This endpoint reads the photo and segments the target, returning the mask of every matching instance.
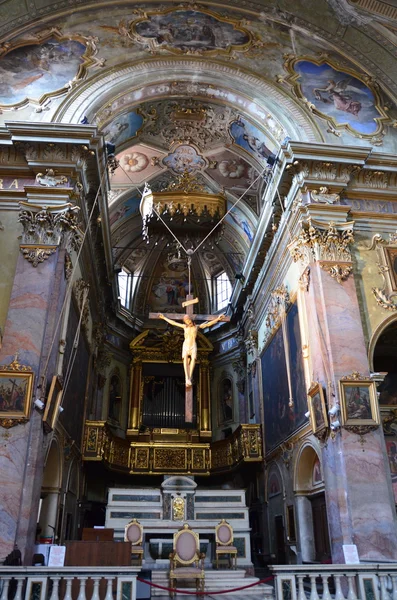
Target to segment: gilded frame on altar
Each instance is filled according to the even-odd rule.
[[[323,388],[318,382],[313,382],[308,391],[308,406],[310,415],[310,419],[313,432],[317,436],[328,429],[328,417]]]
[[[62,381],[60,377],[55,374],[52,379],[51,384],[46,403],[43,418],[43,424],[46,431],[52,431],[56,424],[57,419],[59,415],[59,411],[62,399],[63,388]]]
[[[312,113],[328,123],[329,131],[339,137],[342,129],[361,139],[367,139],[375,145],[380,145],[385,131],[385,125],[393,122],[384,108],[378,84],[369,76],[364,73],[360,73],[331,59],[327,54],[322,54],[316,58],[305,55],[300,56],[288,54],[284,66],[288,74],[284,81],[291,86],[296,97],[303,102]],[[320,81],[319,86],[325,85],[325,87],[311,87],[316,73],[308,73],[306,83],[299,69],[299,63],[309,65],[321,70],[317,75],[328,79],[327,83]],[[365,123],[362,115],[368,113]],[[361,102],[364,94],[365,102]]]
[[[342,426],[349,428],[366,428],[369,430],[376,428],[380,425],[380,414],[376,391],[376,385],[374,381],[369,378],[362,377],[357,372],[343,378],[339,382],[341,417]]]
[[[13,362],[9,365],[0,366],[0,425],[4,427],[9,428],[20,423],[26,422],[29,418],[31,409],[31,403],[34,375],[33,371],[30,367],[19,364],[16,357]]]

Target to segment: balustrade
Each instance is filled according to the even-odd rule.
[[[0,600],[51,600],[71,600],[75,598],[80,600],[136,600],[136,576],[141,568],[126,567],[0,567]],[[85,589],[89,587],[93,590],[90,592]]]
[[[325,565],[284,565],[271,567],[275,576],[275,584],[276,600],[397,600],[397,563],[391,564]]]

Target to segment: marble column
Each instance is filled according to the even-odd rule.
[[[20,214],[20,220],[24,229],[21,246],[21,252],[18,258],[0,356],[0,364],[9,365],[17,352],[19,364],[27,365],[33,370],[35,377],[32,396],[29,400],[32,408],[28,422],[5,429],[0,426],[0,471],[2,475],[0,490],[0,561],[17,546],[21,550],[24,563],[30,565],[35,537],[42,478],[45,447],[41,412],[34,408],[33,402],[36,397],[44,395],[42,389],[38,387],[44,364],[47,358],[51,339],[54,334],[55,324],[65,292],[64,245],[71,241],[67,233],[68,225],[76,230],[75,214],[68,206],[45,208],[34,206],[30,207],[26,204]],[[51,238],[51,244],[47,243],[49,233]],[[50,379],[54,372],[46,373]]]
[[[310,501],[305,495],[297,495],[295,501],[297,517],[299,546],[303,563],[315,562],[315,548],[313,523],[312,506]]]
[[[395,508],[391,498],[389,476],[382,451],[382,428],[365,434],[365,442],[361,445],[359,436],[342,428],[322,448],[322,465],[325,484],[327,511],[333,562],[344,563],[343,544],[353,544],[357,546],[360,560],[377,562],[397,560],[397,534]],[[342,377],[357,372],[364,376],[369,376],[369,366],[359,307],[351,263],[346,262],[338,270],[336,261],[330,275],[331,262],[318,260],[309,262],[310,280],[305,292],[305,301],[313,381],[319,381],[328,393],[328,406],[340,403],[338,383]]]

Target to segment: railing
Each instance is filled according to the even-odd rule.
[[[0,567],[0,600],[72,600],[72,598],[80,600],[136,600],[136,577],[141,567]]]
[[[390,564],[370,564],[348,565],[291,565],[275,566],[271,567],[275,576],[276,600],[329,600],[333,599],[338,600],[397,600],[397,563]]]

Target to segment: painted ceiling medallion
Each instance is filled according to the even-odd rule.
[[[73,34],[63,33],[59,28],[49,28],[33,36],[19,39],[14,43],[3,44],[0,48],[0,79],[2,83],[0,93],[0,108],[4,110],[19,108],[29,103],[43,105],[52,97],[64,94],[72,87],[74,83],[84,77],[89,67],[96,66],[103,66],[105,61],[97,58],[96,38]]]
[[[393,123],[382,105],[379,87],[375,81],[365,74],[359,73],[332,61],[328,56],[323,54],[317,59],[307,56],[287,55],[284,66],[289,75],[284,81],[291,85],[296,96],[303,101],[312,113],[328,122],[329,132],[339,136],[339,130],[345,130],[358,138],[370,140],[374,145],[381,145],[384,133],[384,125]]]
[[[236,52],[245,52],[253,45],[254,41],[252,34],[243,26],[243,22],[223,17],[214,12],[194,4],[189,8],[181,6],[160,11],[145,11],[138,9],[133,12],[138,16],[129,22],[122,20],[116,27],[102,26],[103,29],[114,32],[123,37],[127,37],[154,54],[162,50],[168,51],[174,54],[192,54],[208,56],[215,55],[232,55]]]
[[[189,145],[180,145],[171,153],[163,159],[163,164],[172,170],[175,174],[191,173],[203,169],[206,165],[206,163],[202,156],[200,156],[195,148]]]

